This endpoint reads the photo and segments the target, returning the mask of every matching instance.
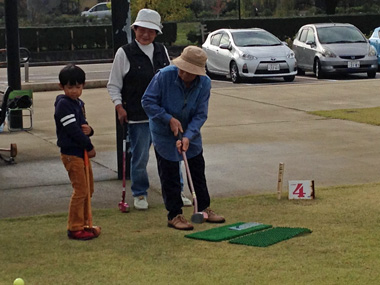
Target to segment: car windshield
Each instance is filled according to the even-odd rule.
[[[349,26],[333,26],[329,27],[323,27],[317,28],[317,32],[319,40],[321,44],[325,44],[346,43],[357,43],[366,42],[365,38],[364,37],[355,27]]]
[[[269,46],[282,45],[281,41],[270,33],[263,31],[257,31],[251,30],[253,31],[245,31],[233,32],[232,35],[235,45],[240,47],[259,46]]]

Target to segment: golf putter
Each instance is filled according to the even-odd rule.
[[[182,154],[186,171],[187,176],[189,184],[190,191],[192,195],[193,199],[193,208],[194,206],[193,214],[191,217],[191,222],[200,224],[206,221],[208,217],[207,213],[203,212],[198,212],[198,208],[197,199],[192,180],[190,170],[187,159],[186,152],[182,150]],[[183,141],[182,140],[183,135],[179,132],[178,136],[179,140]]]
[[[122,187],[123,185],[122,197],[122,201],[120,201],[118,205],[119,209],[122,213],[126,213],[129,212],[130,208],[128,204],[128,203],[125,202],[126,188],[126,173],[125,175],[126,169],[126,145],[125,126],[123,126],[123,180]]]
[[[86,176],[87,191],[88,199],[88,208],[87,206],[88,212],[88,224],[89,228],[92,228],[93,224],[92,223],[92,218],[91,199],[91,195],[90,190],[91,192],[90,185],[89,166],[89,159],[87,151],[85,149],[84,154],[84,161]]]
[[[17,153],[17,145],[12,143],[10,146],[10,148],[0,148],[0,152],[8,152],[10,153],[9,158],[4,158],[0,153],[0,159],[4,160],[6,163],[11,164],[15,163],[14,158],[16,157]]]

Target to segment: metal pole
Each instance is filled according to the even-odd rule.
[[[131,23],[130,12],[130,0],[112,0],[112,4],[111,8],[112,12],[113,43],[114,53],[115,54],[119,47],[131,42],[131,31],[130,27]],[[117,113],[115,111],[116,123],[116,129],[117,151],[118,178],[120,181],[123,177],[123,128],[120,124],[117,117]],[[130,180],[130,156],[127,157],[125,175],[126,179]],[[128,150],[131,144],[127,141],[127,148]]]
[[[7,58],[8,68],[7,66],[8,85],[15,90],[21,90],[21,77],[20,66],[19,43],[19,35],[18,20],[17,5],[17,1],[11,0],[5,0],[4,4],[5,12],[6,38]]]
[[[29,81],[29,61],[28,61],[24,63],[25,78],[25,82],[28,83]]]
[[[7,71],[8,85],[15,90],[21,90],[21,75],[20,66],[19,43],[19,31],[18,24],[17,1],[11,0],[5,0],[4,3],[6,33],[7,64]],[[22,129],[23,127],[22,110],[15,110],[10,114],[9,119],[9,127],[13,129]]]

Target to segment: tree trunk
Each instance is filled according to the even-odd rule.
[[[326,14],[331,15],[335,14],[336,7],[338,3],[339,0],[325,0]]]

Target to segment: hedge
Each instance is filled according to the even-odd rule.
[[[59,27],[41,27],[19,28],[20,47],[24,47],[28,49],[32,52],[55,51],[62,51],[88,49],[113,49],[113,36],[112,25],[100,25],[98,26],[81,26]],[[164,34],[157,36],[156,40],[170,46],[176,41],[177,29],[177,23],[163,23]],[[5,28],[0,28],[0,48],[5,47],[6,39],[6,33]]]
[[[233,20],[218,20],[202,21],[206,26],[207,31],[210,32],[222,28],[262,28],[277,36],[280,40],[285,40],[289,38],[293,38],[301,27],[306,24],[315,23],[331,22],[340,23],[351,23],[361,30],[367,37],[376,27],[380,26],[380,14],[360,14],[358,15],[331,15],[307,17],[279,18],[272,18],[256,17],[251,19]]]
[[[31,53],[31,62],[40,62],[52,60],[65,60],[95,59],[113,58],[113,36],[112,25],[99,25],[97,26],[44,27],[19,28],[20,46],[29,49]],[[202,24],[206,25],[206,32],[210,32],[220,28],[243,28],[258,27],[267,30],[275,35],[282,40],[288,40],[293,38],[301,26],[311,23],[333,22],[340,23],[351,23],[360,29],[365,35],[369,36],[374,29],[380,25],[380,14],[360,14],[356,15],[329,15],[308,17],[276,18],[256,17],[251,19],[231,20],[210,20],[202,21]],[[169,49],[176,48],[173,44],[177,38],[177,23],[170,22],[168,23],[163,23],[163,34],[157,36],[156,41],[164,43]],[[5,28],[0,28],[0,49],[5,47],[6,37]],[[200,31],[192,31],[195,37],[200,37]],[[198,44],[202,44],[200,39]]]

